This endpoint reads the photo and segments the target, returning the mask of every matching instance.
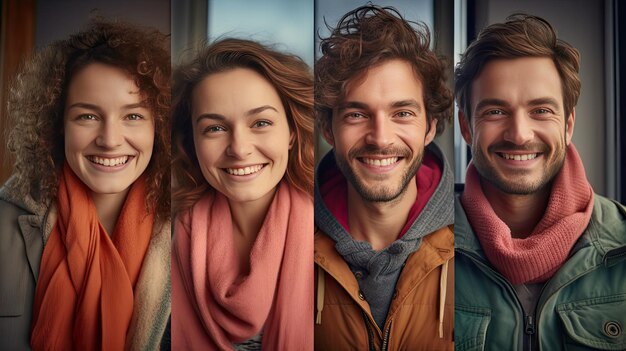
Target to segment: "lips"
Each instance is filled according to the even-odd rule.
[[[400,157],[375,158],[366,157],[357,158],[360,160],[360,161],[371,166],[373,166],[382,167],[391,165],[397,163],[400,158]]]
[[[128,155],[116,157],[106,157],[100,156],[90,155],[86,158],[91,162],[102,166],[109,167],[114,167],[122,165],[127,163],[133,156]]]
[[[241,176],[253,174],[258,172],[265,167],[266,164],[257,164],[255,165],[245,166],[233,168],[223,168],[224,171],[230,175]]]
[[[502,153],[497,153],[499,156],[503,158],[508,160],[523,161],[531,160],[536,158],[539,154],[539,153],[518,154]]]

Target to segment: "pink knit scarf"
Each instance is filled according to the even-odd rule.
[[[564,264],[570,251],[589,223],[593,206],[593,191],[586,178],[583,164],[574,146],[570,144],[563,167],[554,179],[550,196],[545,214],[529,236],[523,239],[512,238],[510,229],[496,214],[483,193],[478,174],[473,163],[468,166],[465,189],[461,197],[461,201],[474,231],[491,264],[514,285],[529,283],[537,283],[547,281]]]
[[[242,279],[234,245],[231,215],[227,199],[220,194],[206,196],[194,205],[190,215],[183,216],[176,223],[172,264],[172,311],[172,349],[189,350],[221,350],[232,349],[232,343],[248,340],[263,330],[262,345],[263,350],[313,350],[313,207],[312,200],[283,181],[279,186],[250,254],[250,273]]]

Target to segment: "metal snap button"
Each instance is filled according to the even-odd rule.
[[[603,330],[606,335],[612,338],[616,338],[620,336],[622,332],[622,330],[621,326],[618,322],[614,321],[609,321],[604,324],[604,326]]]
[[[359,290],[358,295],[359,299],[361,300],[365,300],[365,298],[364,294],[360,291]]]
[[[355,271],[355,276],[357,279],[361,279],[363,277],[363,273],[361,271],[357,271],[356,273]]]

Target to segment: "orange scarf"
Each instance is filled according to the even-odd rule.
[[[146,212],[145,202],[146,186],[143,176],[132,184],[111,239],[99,222],[95,206],[88,189],[66,163],[61,177],[57,199],[58,209],[58,219],[44,249],[34,302],[31,341],[33,350],[123,350],[126,342],[126,335],[133,312],[133,292],[151,236],[154,217]]]
[[[256,335],[263,328],[262,350],[313,350],[313,229],[313,204],[311,199],[304,194],[290,187],[286,181],[281,181],[250,254],[250,273],[242,279],[233,240],[231,216],[228,201],[223,194],[207,195],[194,205],[191,216],[185,215],[176,222],[175,238],[172,253],[172,301],[173,307],[172,326],[172,350],[232,350],[232,343],[244,341]]]

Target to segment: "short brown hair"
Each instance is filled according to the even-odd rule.
[[[65,161],[63,129],[67,90],[74,75],[88,64],[98,62],[119,68],[131,75],[145,99],[147,105],[154,115],[155,126],[154,147],[149,165],[146,170],[148,210],[154,211],[157,220],[164,220],[170,217],[170,174],[169,170],[171,150],[168,123],[170,108],[170,70],[169,38],[156,30],[138,27],[127,23],[107,21],[100,18],[93,20],[86,28],[64,40],[56,41],[39,52],[27,62],[11,87],[7,111],[13,127],[8,139],[9,150],[15,154],[14,175],[18,189],[24,193],[28,190],[39,195],[39,201],[46,204],[57,195],[59,178]]]
[[[172,138],[174,146],[173,174],[176,183],[173,193],[173,214],[190,209],[206,192],[213,191],[201,172],[194,146],[191,117],[193,90],[203,79],[212,74],[223,72],[237,68],[246,68],[254,70],[270,82],[280,97],[287,115],[287,119],[291,130],[295,135],[294,145],[289,152],[289,158],[285,177],[292,186],[312,196],[314,163],[313,152],[314,144],[312,135],[314,122],[313,111],[313,84],[309,68],[300,58],[273,50],[268,47],[252,41],[232,38],[218,41],[199,51],[195,58],[176,69],[174,75],[172,120]]]
[[[343,16],[334,29],[327,25],[331,33],[329,38],[321,38],[321,47],[322,57],[315,63],[315,104],[318,121],[321,128],[329,130],[333,109],[342,98],[351,79],[371,67],[392,59],[401,59],[410,63],[417,75],[421,78],[424,89],[424,100],[428,121],[437,120],[437,135],[445,129],[445,122],[451,119],[452,96],[445,83],[445,67],[443,61],[430,48],[430,32],[426,24],[405,20],[396,9],[389,7],[369,6],[358,7]]]
[[[525,57],[548,57],[552,59],[560,76],[566,117],[570,115],[577,103],[580,94],[581,84],[579,76],[580,56],[579,51],[568,43],[558,39],[555,30],[545,19],[535,16],[524,14],[513,14],[507,18],[506,22],[491,25],[482,30],[475,41],[467,48],[455,70],[455,94],[458,106],[467,118],[471,118],[470,98],[472,81],[481,73],[483,67],[490,61],[496,59],[511,59]]]

